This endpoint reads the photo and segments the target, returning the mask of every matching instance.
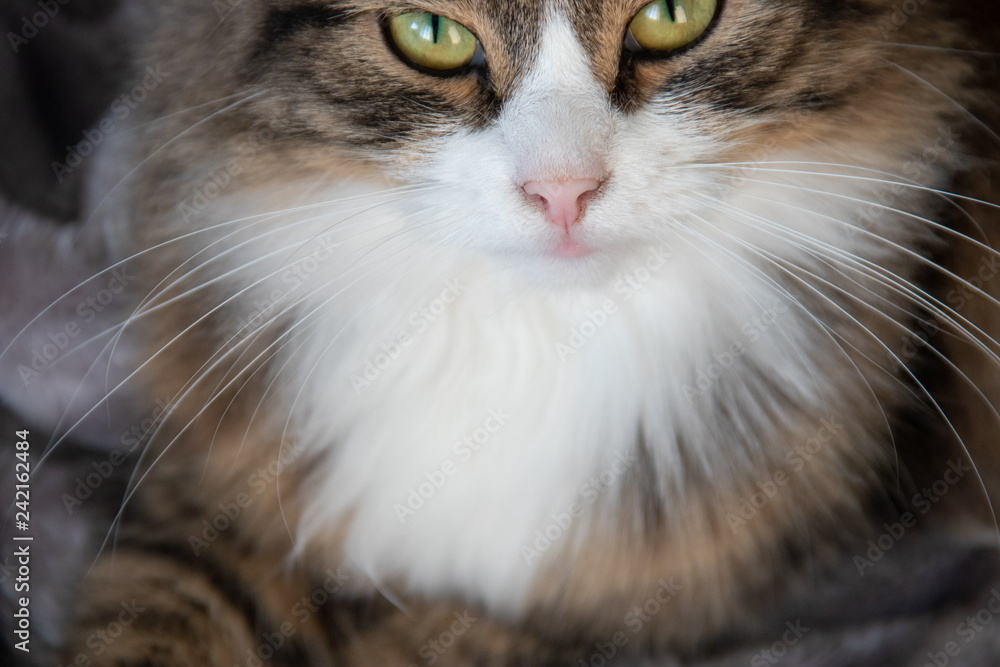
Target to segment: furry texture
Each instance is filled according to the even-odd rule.
[[[83,230],[136,277],[124,303],[104,317],[106,349],[65,374],[87,390],[48,409],[73,431],[89,427],[101,395],[165,397],[124,503],[113,547],[85,580],[64,661],[86,653],[87,640],[135,597],[150,608],[94,660],[103,664],[243,664],[277,630],[287,637],[271,658],[289,664],[569,663],[626,629],[631,660],[717,659],[737,641],[765,640],[820,599],[822,636],[802,642],[802,660],[821,655],[840,633],[847,648],[827,665],[879,657],[904,665],[915,618],[947,628],[953,608],[975,604],[993,575],[991,513],[998,398],[995,207],[989,203],[997,140],[976,116],[989,108],[992,59],[961,17],[927,4],[897,27],[888,1],[727,1],[702,39],[667,58],[629,52],[621,37],[641,4],[622,2],[421,3],[467,26],[479,38],[488,65],[446,78],[419,72],[402,62],[384,40],[382,4],[245,2],[222,16],[205,3],[176,0],[160,9],[138,70],[148,92],[128,134],[106,144],[90,182]],[[946,488],[904,552],[928,567],[901,565],[923,587],[940,571],[950,586],[885,597],[851,613],[833,591],[855,591],[867,542],[923,507],[913,492],[944,480]],[[566,231],[550,224],[520,187],[526,180],[599,179],[579,224]],[[31,341],[29,326],[2,359],[13,375]],[[588,253],[564,258],[555,251],[567,235]],[[460,639],[446,652],[428,643],[447,632]]]

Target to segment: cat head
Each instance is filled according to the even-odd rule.
[[[963,77],[963,67],[944,58],[925,61],[885,44],[935,23],[935,43],[948,44],[950,30],[930,6],[899,29],[890,21],[895,7],[886,2],[682,0],[544,3],[540,2],[289,3],[221,0],[213,5],[172,2],[149,52],[149,62],[167,72],[155,102],[142,109],[157,122],[146,145],[150,181],[141,199],[154,198],[155,216],[187,225],[195,199],[191,181],[170,177],[200,164],[205,179],[222,169],[222,194],[211,208],[239,189],[256,189],[309,173],[316,188],[347,179],[411,188],[393,198],[408,237],[524,271],[545,285],[598,286],[654,245],[684,246],[692,264],[747,262],[760,267],[760,253],[792,254],[784,228],[842,247],[880,225],[843,212],[846,195],[875,201],[877,179],[896,178],[934,186],[949,157],[922,158],[928,146],[950,140],[947,95]],[[793,172],[812,172],[789,187],[773,184]],[[790,221],[777,230],[757,221],[777,216]],[[743,191],[757,199],[732,200]],[[152,222],[157,232],[173,222]]]

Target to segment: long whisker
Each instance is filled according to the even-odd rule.
[[[897,68],[908,75],[912,77],[950,102],[953,107],[996,140],[1000,143],[1000,135],[963,105],[922,77],[899,64],[883,57],[883,61]]]
[[[145,473],[136,480],[134,472],[129,484],[131,489],[121,503],[121,508],[114,519],[113,525],[118,525],[125,507],[149,473],[167,452],[170,447],[194,422],[198,417],[206,411],[214,399],[206,402],[204,407],[188,422],[162,450],[148,466]],[[235,377],[229,381],[223,391],[231,387],[248,370],[260,361],[274,345],[280,343],[282,338],[290,336],[297,328],[308,321],[308,317],[302,317],[280,335],[276,341],[272,343],[253,360]],[[171,399],[171,406],[152,435],[147,450],[164,424],[177,407],[194,389],[198,381],[194,381],[179,395]],[[204,378],[213,370],[228,356],[237,351],[239,347],[251,339],[238,342],[236,346],[225,353],[207,368],[204,366],[195,373],[196,377]],[[338,295],[343,293],[350,287],[379,267],[373,267],[369,271],[355,279],[348,285],[344,287],[315,309],[314,312],[319,310],[321,306],[330,301]],[[191,325],[150,357],[151,359],[159,354],[171,344],[179,339],[180,335],[191,329]],[[396,257],[398,252],[384,260],[383,264],[386,264]],[[102,544],[101,549],[106,546],[110,533]],[[137,464],[137,471],[142,457],[144,452]],[[222,392],[216,392],[216,396],[220,396]],[[212,309],[217,310],[222,304]],[[231,296],[226,302],[232,300]]]
[[[817,194],[825,195],[860,203],[870,203],[858,198],[833,192],[789,184],[765,181],[755,181],[779,187],[787,187]],[[931,227],[945,231],[949,229],[941,224],[903,209],[899,209],[888,206],[883,206],[884,209],[926,224]],[[980,288],[968,283],[969,288],[995,305],[1000,307],[1000,301]],[[940,272],[962,284],[966,281],[944,267],[939,267]],[[995,253],[993,249],[986,246],[975,240],[963,235],[962,238],[970,243],[989,251]]]
[[[90,343],[98,341],[109,333],[115,333],[114,337],[109,341],[95,358],[84,376],[84,380],[88,377],[100,360],[107,356],[109,346],[113,352],[124,331],[124,327],[142,317],[148,316],[162,308],[191,294],[193,289],[165,302],[151,308],[146,308],[141,311],[137,308],[124,322],[116,324],[92,336],[67,352],[60,360],[71,358],[75,352],[85,349]],[[48,456],[62,440],[70,434],[86,417],[90,415],[93,409],[89,410],[60,436],[60,430],[70,408],[71,402],[64,411],[58,422],[44,454],[36,465],[36,469],[44,463]],[[221,276],[200,285],[199,289],[224,279],[253,263],[274,255],[286,252],[299,244],[292,244],[256,259]],[[247,287],[251,289],[284,271],[286,267],[282,267],[264,276]],[[109,390],[107,386],[109,376],[105,375],[106,387],[104,397],[108,397],[130,379],[135,372],[128,376],[119,386]],[[73,394],[74,399],[78,396],[84,385],[82,380]]]
[[[802,267],[798,266],[796,271],[791,271],[784,267],[779,259],[771,253],[755,246],[746,241],[712,225],[715,230],[731,239],[763,259],[829,304],[858,326],[861,331],[870,331],[864,325],[842,307],[803,277],[800,273],[852,299],[854,297],[849,292]],[[923,394],[960,444],[972,463],[978,482],[986,497],[990,497],[985,481],[974,462],[968,449],[953,424],[932,394],[919,380],[904,362],[883,342],[876,336],[869,332],[870,338],[898,363],[901,370],[918,386],[923,390]],[[931,347],[930,351],[964,379],[979,395],[1000,422],[1000,414],[971,379],[942,353]],[[874,315],[885,318],[891,325],[895,325],[908,332],[907,328],[864,301],[855,299],[857,303],[869,309]],[[990,502],[990,510],[994,525],[1000,536],[1000,525]],[[882,368],[879,364],[849,343],[845,341],[861,355],[876,366]]]
[[[995,52],[928,45],[872,40],[850,40],[850,41],[862,43],[877,44],[885,46],[924,50],[930,50],[951,53],[959,53],[965,55],[970,55],[981,56],[991,58],[1000,58],[1000,52]]]
[[[870,271],[866,276],[918,303],[933,314],[960,329],[975,331],[987,339],[992,339],[986,332],[939,299],[864,257],[851,254],[835,246],[777,224],[726,202],[725,206],[741,215],[745,215],[762,224],[779,231],[777,238],[788,235],[812,246],[819,248],[821,252],[809,251],[825,261],[836,255],[845,265],[860,265],[859,272]],[[940,265],[930,259],[903,246],[867,230],[859,230],[868,237],[886,245],[932,270],[941,270]],[[811,214],[855,230],[850,224],[833,217],[782,201],[752,196],[772,204],[782,205]],[[860,287],[891,307],[903,310],[899,306],[855,282]],[[1000,357],[981,342],[973,337],[980,349],[1000,361]],[[961,284],[972,286],[968,280],[962,280]]]
[[[879,409],[891,441],[893,438],[888,417],[875,391],[864,374],[839,342],[840,334],[820,319],[785,287],[781,285],[774,279],[733,251],[690,228],[682,228],[684,232],[692,235],[722,252],[742,266],[766,285],[774,289],[798,307],[803,314],[816,325],[819,330],[825,333],[831,342],[843,355],[845,359],[854,369],[858,376],[866,386]],[[845,341],[851,348],[856,349],[849,342]]]
[[[83,229],[93,218],[112,194],[120,187],[137,171],[166,148],[192,130],[215,117],[233,109],[241,104],[267,93],[268,88],[248,95],[201,119],[185,129],[164,143],[137,164],[113,186],[108,190],[99,202],[93,207],[93,211],[87,219],[81,225],[81,234],[83,233]]]

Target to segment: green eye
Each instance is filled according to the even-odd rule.
[[[469,64],[476,54],[478,41],[475,36],[464,26],[450,19],[426,12],[414,11],[393,16],[388,19],[388,32],[394,44],[402,55],[416,65],[433,70],[446,71],[459,69]]]
[[[670,51],[685,46],[697,38],[709,25],[716,11],[717,0],[655,0],[643,8],[631,21],[626,40],[634,50]]]

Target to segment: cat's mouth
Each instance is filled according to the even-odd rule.
[[[572,239],[568,234],[559,240],[553,251],[556,256],[567,258],[575,258],[585,256],[593,252],[592,248],[580,242]]]

